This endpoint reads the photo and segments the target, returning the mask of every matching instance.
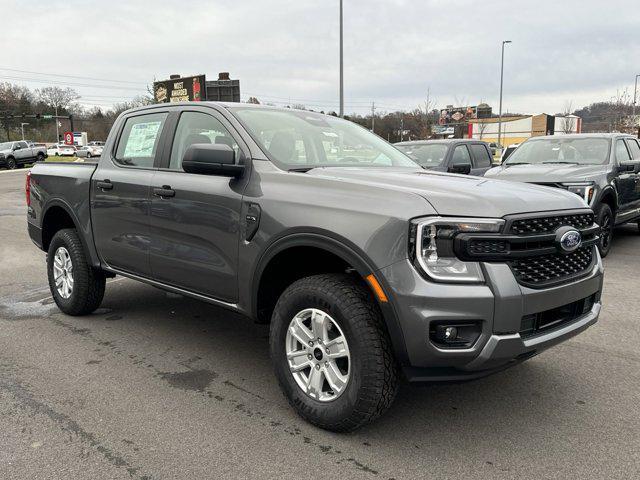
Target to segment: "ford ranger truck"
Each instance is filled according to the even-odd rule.
[[[478,378],[524,361],[581,332],[598,320],[604,269],[597,248],[599,229],[593,214],[579,196],[560,189],[424,170],[387,142],[350,121],[318,113],[243,104],[199,102],[155,105],[129,110],[117,118],[98,162],[36,164],[26,183],[30,237],[46,253],[48,280],[55,303],[67,315],[87,315],[99,307],[105,293],[105,278],[119,275],[229,309],[270,325],[270,351],[277,380],[293,408],[310,423],[334,431],[351,431],[375,419],[391,406],[401,378],[414,382],[457,381]]]

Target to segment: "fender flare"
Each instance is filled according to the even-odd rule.
[[[618,210],[619,201],[618,198],[619,196],[615,185],[608,184],[603,188],[598,197],[596,202],[594,202],[594,208],[597,204],[601,203],[603,198],[610,193],[614,196],[615,205],[614,212]]]
[[[289,248],[296,247],[313,247],[325,250],[339,257],[352,266],[364,280],[367,275],[375,273],[377,269],[373,267],[373,262],[352,242],[331,232],[321,229],[307,230],[300,230],[296,229],[278,237],[265,248],[257,263],[253,273],[251,288],[252,295],[251,302],[251,309],[253,316],[257,311],[258,289],[262,275],[268,264],[276,255]],[[382,276],[376,275],[378,281],[387,295],[388,303],[376,302],[379,306],[390,337],[396,358],[401,365],[409,365],[409,360],[403,333],[394,303],[393,291]]]
[[[100,267],[100,262],[94,247],[93,244],[89,245],[86,238],[86,232],[81,227],[81,223],[74,211],[67,202],[59,198],[54,198],[47,202],[42,209],[42,221],[40,227],[42,230],[44,236],[44,222],[50,210],[55,207],[60,208],[68,214],[72,221],[79,237],[88,260],[93,267]],[[43,243],[43,251],[44,249],[44,241]]]

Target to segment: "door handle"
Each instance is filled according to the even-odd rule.
[[[153,188],[153,194],[162,198],[170,198],[175,196],[175,190],[174,190],[168,185],[164,185],[160,188]]]
[[[96,184],[96,186],[104,191],[105,190],[109,190],[113,189],[113,185],[109,179],[105,179],[104,181],[98,181]]]

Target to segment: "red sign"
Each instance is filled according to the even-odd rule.
[[[73,132],[64,132],[64,143],[67,145],[73,145],[74,143],[74,139]]]

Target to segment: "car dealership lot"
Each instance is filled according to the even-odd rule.
[[[268,328],[221,309],[121,278],[109,281],[102,308],[89,317],[69,317],[59,313],[48,294],[43,254],[29,241],[25,226],[24,171],[0,174],[0,464],[0,478],[214,478],[293,478],[301,476],[355,478],[632,478],[640,475],[640,324],[638,320],[640,281],[638,276],[640,236],[634,224],[616,232],[612,254],[605,260],[606,274],[603,312],[598,324],[582,334],[528,362],[488,378],[465,384],[420,386],[404,385],[389,413],[376,423],[348,436],[328,433],[306,424],[289,407],[275,382],[268,356]]]

